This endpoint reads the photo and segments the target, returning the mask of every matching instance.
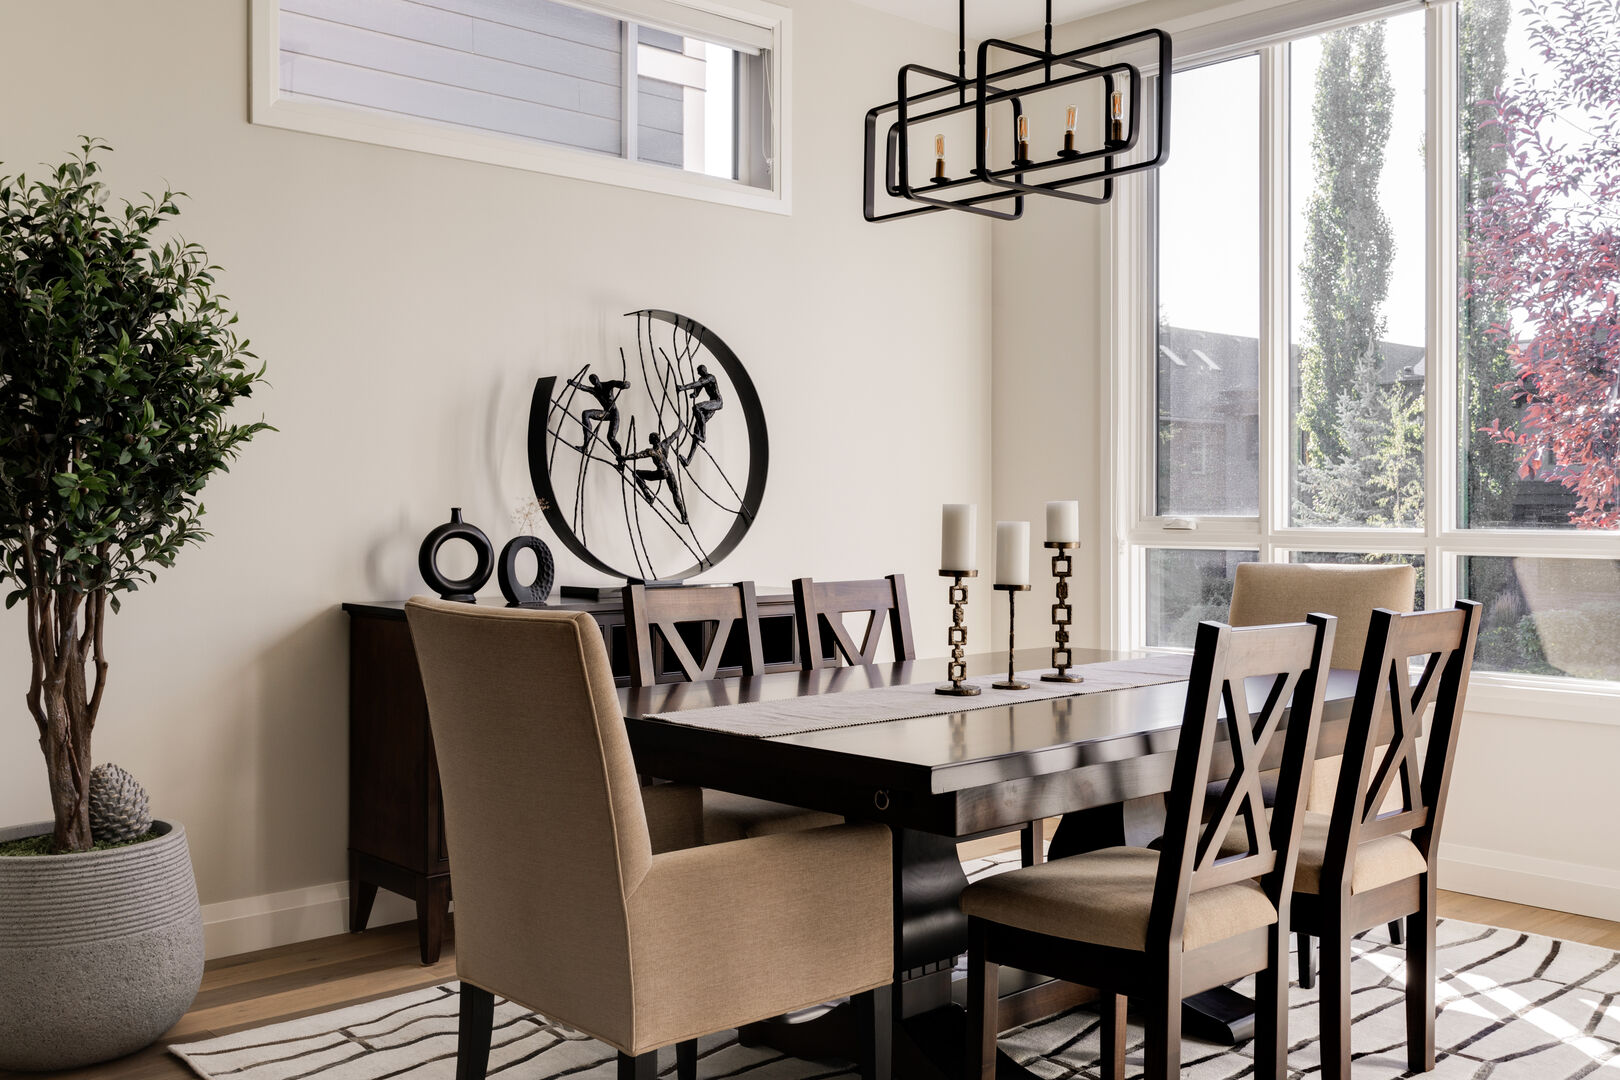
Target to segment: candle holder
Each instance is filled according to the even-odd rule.
[[[998,584],[993,585],[995,590],[1008,592],[1009,602],[1008,672],[1006,681],[998,681],[992,684],[995,689],[1018,690],[1029,689],[1029,684],[1016,680],[1014,676],[1015,612],[1015,597],[1017,592],[1030,590],[1030,585]]]
[[[951,651],[947,677],[952,685],[936,687],[936,694],[957,696],[974,696],[981,693],[979,687],[965,684],[966,672],[965,656],[966,630],[964,619],[968,595],[967,587],[963,583],[965,578],[977,577],[977,570],[962,571],[941,569],[940,576],[955,579],[949,590],[949,600],[953,607],[953,621],[947,635]]]
[[[1073,664],[1069,644],[1069,629],[1072,619],[1072,609],[1068,602],[1069,594],[1068,578],[1072,575],[1072,558],[1067,552],[1079,546],[1078,542],[1047,541],[1044,546],[1055,551],[1052,557],[1052,571],[1056,581],[1056,601],[1052,608],[1052,621],[1055,628],[1055,643],[1052,649],[1052,662],[1056,672],[1042,675],[1043,681],[1070,683],[1084,682],[1083,677],[1069,674],[1067,669]]]

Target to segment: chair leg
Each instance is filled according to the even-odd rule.
[[[1167,986],[1155,987],[1149,994],[1144,1018],[1145,1034],[1145,1059],[1144,1080],[1178,1080],[1180,1073],[1182,1018],[1182,1000],[1179,992],[1180,980],[1178,970]]]
[[[893,986],[883,986],[858,995],[852,1000],[858,1029],[860,1056],[859,1064],[861,1080],[891,1080],[893,1020],[892,1014]],[[684,1076],[681,1080],[696,1080]]]
[[[1415,1072],[1428,1072],[1435,1068],[1436,931],[1433,909],[1432,890],[1426,889],[1418,911],[1407,917],[1407,964],[1406,1013],[1409,1068]]]
[[[1101,1025],[1101,1080],[1125,1080],[1125,1066],[1127,1035],[1127,996],[1103,991],[1100,997]]]
[[[485,1080],[493,1033],[493,996],[491,992],[464,982],[460,986],[458,1045],[457,1051],[456,1080]]]
[[[651,1051],[634,1057],[621,1052],[617,1056],[617,1080],[657,1080],[657,1051]]]
[[[1267,968],[1255,974],[1255,1023],[1253,1043],[1255,1080],[1287,1080],[1289,986],[1288,953],[1288,936],[1286,932],[1277,933],[1274,926],[1269,943]]]
[[[1044,821],[1037,819],[1024,825],[1020,831],[1021,865],[1027,867],[1037,865],[1044,861],[1045,853],[1043,841]]]
[[[1322,936],[1320,956],[1319,1031],[1323,1080],[1351,1080],[1351,980],[1350,963],[1352,934],[1348,925],[1341,925],[1337,933],[1329,931]]]
[[[1313,956],[1313,940],[1310,934],[1300,930],[1296,935],[1298,959],[1298,984],[1303,989],[1312,989],[1315,985],[1315,966]]]
[[[1390,940],[1393,945],[1399,946],[1404,943],[1402,929],[1404,924],[1399,920],[1395,920],[1388,923],[1388,929]]]
[[[678,1043],[676,1047],[677,1063],[677,1080],[696,1080],[697,1074],[697,1041],[693,1039]]]
[[[995,1080],[996,1072],[997,1038],[999,1031],[999,965],[987,960],[987,930],[982,920],[969,918],[967,1030],[963,1080]]]

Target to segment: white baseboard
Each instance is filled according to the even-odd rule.
[[[1442,843],[1438,884],[1444,889],[1620,922],[1620,870],[1495,850]],[[206,954],[211,959],[339,934],[347,931],[348,883],[341,881],[203,906]],[[380,889],[369,924],[381,926],[415,919],[414,904],[404,898]]]
[[[341,881],[202,906],[207,959],[212,959],[345,933],[348,928],[348,882]],[[412,920],[416,914],[412,901],[380,889],[368,925],[377,926]]]
[[[1439,888],[1620,922],[1620,869],[1567,862],[1510,852],[1451,844],[1441,842],[1438,873]]]

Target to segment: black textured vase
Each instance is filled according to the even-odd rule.
[[[419,572],[426,583],[445,600],[476,603],[475,593],[489,580],[493,565],[493,547],[485,533],[475,525],[463,522],[461,508],[452,508],[450,521],[435,528],[426,535],[419,550]],[[472,574],[464,579],[448,579],[439,571],[436,560],[440,549],[448,540],[464,540],[472,546],[478,561]]]
[[[497,577],[500,588],[510,606],[532,606],[545,604],[552,589],[555,575],[553,555],[546,544],[535,536],[525,535],[512,538],[502,550],[497,566]],[[517,557],[524,550],[531,550],[535,553],[537,567],[534,581],[525,585],[517,580]]]

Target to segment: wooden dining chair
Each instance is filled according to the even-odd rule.
[[[867,665],[875,663],[885,621],[889,625],[893,655],[896,662],[916,659],[904,574],[893,574],[881,579],[819,582],[807,577],[794,580],[795,619],[803,670],[809,671],[840,664]],[[858,645],[843,618],[848,614],[865,614],[869,620]]]
[[[759,618],[754,582],[745,581],[732,586],[675,586],[650,588],[634,583],[624,589],[624,607],[632,685],[644,687],[655,685],[660,676],[655,633],[666,655],[673,658],[684,681],[706,681],[717,678],[725,648],[733,635],[740,634],[744,643],[741,667],[745,676],[764,673]],[[714,844],[744,838],[841,824],[845,819],[836,815],[723,791],[702,789],[701,827],[703,843]]]
[[[1200,623],[1167,804],[1168,825],[1161,850],[1127,847],[1104,848],[983,879],[964,890],[960,904],[969,918],[968,1080],[995,1080],[998,966],[1008,964],[1101,990],[1103,1078],[1123,1080],[1127,999],[1136,1001],[1146,1016],[1146,1080],[1168,1080],[1179,1075],[1183,998],[1256,972],[1255,1076],[1283,1080],[1287,1074],[1289,898],[1309,763],[1313,759],[1334,632],[1334,617],[1312,614],[1307,623],[1238,629],[1212,622]],[[1280,764],[1279,799],[1268,821],[1260,787],[1260,771]],[[1230,776],[1207,820],[1204,810],[1212,774]],[[1248,840],[1244,852],[1226,851],[1222,845],[1235,823]],[[1251,694],[1259,694],[1259,709],[1251,712]]]
[[[1415,606],[1416,569],[1408,564],[1370,565],[1242,563],[1236,569],[1228,622],[1235,626],[1261,625],[1301,620],[1307,612],[1320,611],[1339,618],[1331,667],[1356,670],[1362,662],[1373,610],[1379,608],[1408,612]],[[1311,765],[1312,777],[1306,810],[1320,812],[1331,810],[1341,760],[1336,755],[1320,758]],[[1301,985],[1308,988],[1315,984],[1308,955],[1302,954]],[[1399,922],[1389,926],[1390,939],[1398,945],[1402,939]],[[1274,777],[1266,779],[1269,806]]]
[[[886,825],[849,825],[655,854],[608,656],[598,627],[587,613],[493,608],[417,598],[407,604],[438,761],[455,886],[456,959],[459,993],[458,1080],[483,1080],[490,1055],[495,994],[616,1048],[619,1080],[657,1080],[657,1049],[675,1045],[679,1080],[695,1080],[698,1037],[849,996],[853,1001],[862,1080],[888,1080],[893,946],[892,841]]]
[[[661,586],[650,588],[640,583],[626,585],[623,594],[625,621],[628,636],[631,685],[646,687],[656,684],[661,673],[655,659],[659,653],[674,660],[684,681],[707,681],[716,678],[727,643],[739,628],[743,638],[742,667],[744,675],[762,674],[764,667],[755,584],[748,580],[732,586]]]
[[[1463,600],[1450,610],[1405,614],[1384,609],[1373,612],[1330,815],[1311,812],[1304,815],[1291,915],[1299,939],[1301,971],[1308,967],[1310,937],[1321,938],[1320,1023],[1323,1076],[1349,1080],[1351,1073],[1351,939],[1363,931],[1404,917],[1406,930],[1406,1014],[1409,1069],[1423,1073],[1435,1068],[1436,869],[1441,829],[1479,626],[1479,603]],[[1421,756],[1418,744],[1423,714],[1433,706],[1426,750]],[[1421,658],[1422,673],[1412,684],[1410,661]]]

